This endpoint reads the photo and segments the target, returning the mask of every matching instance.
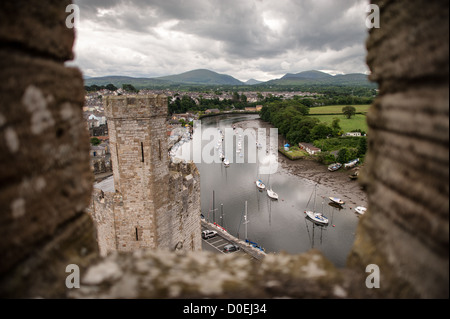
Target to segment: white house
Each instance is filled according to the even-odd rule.
[[[360,132],[347,132],[349,133],[345,133],[344,136],[355,137],[361,137],[362,135],[362,133]]]
[[[299,143],[299,147],[307,152],[309,153],[307,154],[314,155],[320,153],[321,153],[321,149],[316,147],[313,145],[309,143]]]

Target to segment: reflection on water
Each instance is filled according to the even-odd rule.
[[[234,162],[227,168],[221,162],[209,164],[201,163],[197,164],[201,177],[201,191],[202,213],[206,218],[223,226],[231,234],[244,239],[243,215],[245,208],[245,201],[248,201],[248,239],[261,245],[268,253],[284,251],[293,254],[303,253],[312,248],[321,250],[329,260],[339,267],[344,266],[348,254],[352,246],[358,219],[352,211],[346,207],[334,206],[329,205],[328,197],[334,195],[331,190],[321,185],[317,186],[316,211],[321,212],[330,220],[327,226],[317,225],[305,216],[304,212],[315,185],[312,181],[291,175],[280,165],[276,173],[268,175],[258,175],[259,161],[248,163],[249,152],[256,152],[256,147],[248,147],[249,139],[244,139],[246,153],[243,164]],[[257,119],[258,115],[239,115],[214,117],[202,120],[202,129],[213,127],[224,132],[226,128],[231,128],[236,123]],[[255,182],[260,179],[270,188],[279,194],[279,200],[274,200],[268,197],[267,192],[258,189]],[[178,154],[186,154],[188,148],[193,151],[192,143],[185,143]],[[202,147],[216,141],[202,141]],[[233,152],[239,156],[236,152],[237,138],[233,146]],[[256,129],[259,121],[254,121]]]

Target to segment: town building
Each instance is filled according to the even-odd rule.
[[[304,150],[309,154],[311,155],[315,155],[321,152],[321,149],[316,147],[313,145],[309,143],[301,142],[303,143],[299,143],[299,147]]]

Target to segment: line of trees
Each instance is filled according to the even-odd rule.
[[[96,85],[86,86],[84,87],[87,92],[94,92],[99,91],[105,89],[112,91],[116,91],[119,89],[115,85],[110,83],[111,84],[103,85]],[[139,92],[133,85],[129,84],[123,84],[122,87],[123,90],[129,92]]]
[[[176,98],[169,102],[169,114],[185,113],[189,111],[205,111],[209,109],[218,109],[222,111],[231,109],[242,110],[248,107],[259,105],[263,105],[277,101],[277,102],[281,102],[282,98],[270,95],[264,98],[260,93],[260,101],[251,103],[247,101],[247,97],[244,93],[240,94],[236,91],[232,93],[232,98],[220,100],[219,97],[220,93],[216,93],[218,96],[213,99],[204,99],[201,95],[197,101],[187,95],[179,96],[178,94],[173,97]]]
[[[285,100],[283,101],[269,103],[263,107],[260,113],[261,119],[272,124],[279,129],[279,133],[285,136],[288,141],[293,145],[295,145],[301,142],[311,142],[329,137],[330,136],[338,136],[342,134],[341,128],[339,125],[339,119],[335,119],[331,125],[321,123],[319,119],[308,116],[310,109],[304,105],[295,100]]]
[[[327,164],[337,162],[345,163],[357,157],[364,158],[367,150],[367,141],[366,137],[357,138],[353,137],[349,137],[341,138],[343,131],[340,126],[340,121],[338,118],[334,119],[330,125],[321,122],[316,118],[308,116],[310,109],[297,101],[293,100],[269,103],[263,107],[260,113],[261,119],[270,123],[279,129],[279,133],[286,137],[287,141],[292,145],[297,145],[301,142],[313,143],[317,147],[321,148],[323,152],[318,157],[320,162]],[[338,151],[337,158],[331,151]]]

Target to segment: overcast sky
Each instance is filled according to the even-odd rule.
[[[367,0],[74,0],[80,8],[80,18],[74,50],[76,57],[74,63],[88,76],[123,75],[137,77],[153,77],[176,74],[196,69],[204,68],[231,75],[243,82],[251,78],[263,81],[281,77],[287,73],[296,73],[308,70],[322,70],[332,73],[367,73],[368,69],[365,63],[365,43],[368,33],[365,25]]]

